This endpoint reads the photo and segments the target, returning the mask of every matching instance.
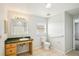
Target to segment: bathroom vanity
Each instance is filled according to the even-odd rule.
[[[32,45],[33,39],[28,36],[29,35],[28,26],[27,18],[25,14],[20,13],[13,11],[8,11],[8,18],[7,16],[8,21],[4,20],[4,26],[5,30],[3,31],[8,35],[6,36],[11,38],[8,38],[5,42],[5,55],[8,56],[21,56],[32,55]],[[27,37],[24,36],[28,35],[27,36]],[[16,16],[15,17],[15,15],[16,15]]]
[[[23,56],[32,55],[32,45],[33,39],[29,38],[8,38],[5,42],[5,55],[8,56]],[[23,39],[23,40],[22,41],[22,39]]]

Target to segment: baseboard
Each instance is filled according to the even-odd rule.
[[[74,49],[70,49],[66,51],[65,54],[66,54]]]

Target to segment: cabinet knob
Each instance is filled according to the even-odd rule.
[[[12,52],[12,50],[9,51]]]

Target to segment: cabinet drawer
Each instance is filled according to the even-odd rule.
[[[9,48],[11,49],[6,49],[6,55],[16,55],[16,48]]]
[[[11,48],[16,48],[16,44],[6,44],[6,49]]]

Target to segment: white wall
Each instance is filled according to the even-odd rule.
[[[7,16],[9,14],[9,16],[10,18],[8,18],[8,20],[11,20],[11,17],[17,16],[17,13],[19,16],[24,16],[26,18],[27,21],[26,21],[27,22],[27,27],[29,28],[26,31],[28,30],[28,33],[27,36],[31,36],[32,39],[33,39],[33,46],[34,46],[34,48],[39,48],[41,46],[41,39],[40,39],[40,36],[39,36],[40,34],[39,35],[36,34],[38,33],[37,26],[40,22],[41,24],[46,24],[46,21],[45,18],[39,16],[29,15],[28,14],[24,14],[22,12],[17,12],[17,11],[15,12],[15,11],[12,11],[10,10],[11,12],[10,12],[11,14],[9,14],[9,12],[7,13]],[[7,9],[7,11],[10,9]],[[13,15],[10,15],[13,14]],[[13,13],[12,13],[13,12]],[[10,36],[10,35],[9,36]]]
[[[37,29],[38,24],[44,24],[45,26],[46,22],[45,18],[40,17],[36,16],[31,16],[31,19],[29,20],[28,27],[28,32],[30,36],[34,39],[33,42],[34,40],[33,44],[34,42],[33,46],[34,44],[34,48],[38,48],[41,47],[41,39],[40,34],[44,34],[42,33],[38,34],[39,32]]]
[[[65,51],[65,42],[64,33],[65,35],[64,31],[65,33],[64,29],[65,25],[64,24],[64,12],[60,13],[51,17],[48,22],[48,30],[49,38],[52,42],[52,48],[54,48],[63,52]]]
[[[68,51],[72,50],[73,46],[73,19],[71,15],[69,13],[65,12],[65,52],[70,52]]]
[[[15,10],[14,12],[12,9],[12,11],[8,9],[6,9],[7,11],[7,15],[9,16],[8,20],[11,20],[11,16],[12,17],[20,15],[18,16],[24,16],[24,17],[27,21],[26,20],[28,29],[25,31],[29,31],[28,32],[27,36],[31,36],[31,37],[33,40],[33,44],[34,48],[39,48],[41,45],[41,40],[39,35],[37,35],[38,32],[37,27],[37,26],[40,22],[42,24],[46,24],[46,21],[44,17],[43,17],[32,15],[25,14],[19,11],[19,12]],[[8,12],[9,10],[10,12],[11,13]],[[13,14],[13,15],[12,16],[12,14]],[[10,35],[9,34],[9,36],[10,36]]]
[[[3,56],[5,52],[4,45],[4,43],[6,39],[6,34],[4,32],[4,24],[5,16],[4,18],[5,14],[4,12],[5,12],[3,7],[4,6],[0,4],[0,34],[2,37],[0,40],[0,56]]]
[[[73,45],[73,19],[71,15],[66,12],[62,12],[64,13],[60,13],[56,15],[51,17],[49,21],[48,27],[48,31],[50,40],[52,40],[52,47],[58,50],[62,51],[66,53],[70,51],[71,49],[72,51]]]

